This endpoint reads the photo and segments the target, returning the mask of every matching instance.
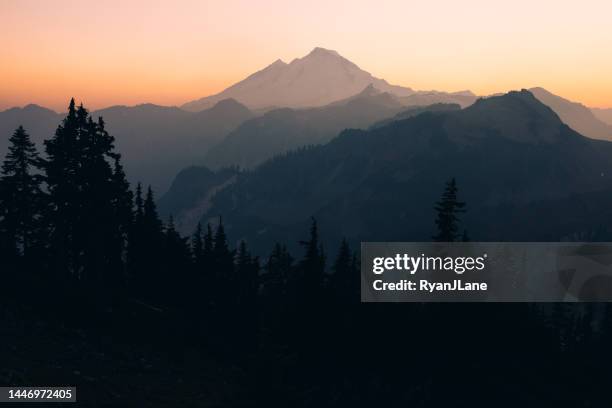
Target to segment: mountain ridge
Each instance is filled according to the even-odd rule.
[[[345,237],[354,243],[371,240],[396,241],[428,240],[433,230],[433,207],[447,179],[457,177],[461,196],[469,205],[465,220],[470,234],[480,240],[495,239],[560,239],[576,232],[573,228],[595,228],[600,219],[577,220],[568,219],[558,237],[544,236],[545,228],[538,233],[538,227],[558,222],[545,213],[528,222],[509,221],[495,216],[502,206],[510,210],[527,207],[539,212],[542,207],[533,203],[551,202],[563,207],[572,194],[594,194],[612,188],[612,143],[584,137],[563,123],[557,115],[528,91],[522,90],[497,97],[482,99],[469,108],[445,112],[425,113],[371,130],[346,130],[327,144],[291,152],[265,162],[252,171],[241,173],[235,182],[215,195],[209,213],[203,216],[203,222],[222,213],[227,232],[256,246],[266,247],[275,242],[297,242],[312,215],[318,220],[322,233],[334,241]],[[507,232],[506,236],[495,235],[497,230]],[[487,214],[486,221],[478,217]]]
[[[566,124],[587,137],[605,140],[612,140],[612,127],[597,118],[593,111],[580,103],[571,101],[555,94],[541,87],[535,87],[529,89],[541,102],[553,109]]]
[[[275,107],[306,108],[323,106],[350,97],[370,84],[383,92],[388,92],[398,96],[408,96],[416,93],[413,89],[396,85],[392,85],[383,79],[375,77],[335,51],[317,47],[304,57],[294,59],[288,64],[279,59],[262,69],[248,76],[244,79],[230,86],[220,93],[185,103],[182,108],[193,111],[199,110],[222,98],[233,97],[253,110]]]

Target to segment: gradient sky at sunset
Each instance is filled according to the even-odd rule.
[[[176,105],[217,92],[279,58],[287,62],[306,54],[315,46],[333,49],[371,73],[392,83],[422,90],[435,89],[449,91],[468,89],[483,95],[512,89],[542,86],[557,94],[592,106],[612,107],[612,5],[611,1],[517,0],[510,2],[483,0],[379,1],[195,0],[106,0],[102,1],[0,0],[0,108],[35,103],[63,111],[69,97],[74,96],[93,109],[116,104],[154,103]]]

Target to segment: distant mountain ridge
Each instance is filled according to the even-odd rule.
[[[551,108],[558,114],[562,121],[578,132],[588,137],[593,138],[607,140],[612,140],[612,126],[599,119],[594,111],[579,103],[570,101],[554,94],[541,87],[529,88],[530,92],[543,103]]]
[[[601,121],[609,125],[610,126],[612,126],[612,108],[603,109],[601,108],[591,108],[591,110],[596,117]]]
[[[376,122],[390,117],[405,109],[398,97],[387,92],[381,92],[370,84],[358,94],[322,107],[303,109],[282,108],[273,110],[245,122],[225,137],[223,141],[209,150],[204,161],[207,166],[215,169],[235,165],[245,168],[251,168],[278,154],[309,145],[326,143],[346,128],[366,128]]]
[[[214,196],[211,208],[202,220],[222,214],[228,233],[256,247],[267,248],[273,242],[297,242],[308,226],[309,217],[316,216],[322,232],[331,242],[346,237],[354,243],[361,241],[429,240],[433,231],[433,203],[438,199],[445,181],[456,176],[460,187],[460,197],[469,203],[464,225],[477,240],[558,240],[566,236],[591,231],[612,220],[612,212],[606,214],[577,211],[581,216],[558,219],[561,209],[584,205],[600,206],[599,199],[612,189],[612,143],[585,138],[561,122],[557,114],[525,90],[497,97],[481,99],[467,109],[422,114],[367,131],[349,129],[327,144],[289,153],[263,163],[253,171],[239,174],[237,180]],[[588,204],[576,198],[589,196],[599,201]]]
[[[133,183],[140,181],[152,185],[158,194],[164,193],[178,172],[188,166],[201,164],[208,149],[222,140],[227,134],[254,115],[248,108],[234,100],[229,99],[217,102],[213,107],[199,112],[190,112],[179,108],[147,104],[132,106],[115,106],[91,112],[94,118],[101,116],[105,119],[107,129],[116,139],[117,151],[121,153],[129,180]],[[8,138],[19,125],[23,125],[42,153],[44,139],[51,138],[64,115],[36,105],[28,105],[23,108],[13,108],[0,112],[0,157],[4,157],[8,144]]]
[[[183,109],[195,111],[207,108],[220,99],[233,98],[244,104],[253,110],[271,108],[301,108],[318,107],[351,97],[370,85],[381,92],[385,92],[400,97],[407,97],[420,94],[411,88],[393,85],[365,71],[335,51],[317,47],[304,57],[295,59],[289,64],[279,60],[215,95],[205,97],[182,105]],[[439,102],[457,102],[443,99],[449,94],[441,92],[424,92],[431,97],[428,104]],[[469,90],[459,94],[469,97]],[[413,104],[423,104],[422,100]]]

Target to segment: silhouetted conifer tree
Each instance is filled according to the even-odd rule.
[[[265,273],[262,278],[263,288],[263,295],[267,298],[282,299],[286,296],[287,285],[294,261],[292,257],[289,253],[285,245],[281,245],[280,243],[276,243],[274,248],[265,265]]]
[[[247,308],[250,304],[253,308],[256,302],[258,288],[259,274],[259,263],[258,258],[252,257],[247,248],[245,241],[241,241],[236,254],[236,273],[238,282],[241,289],[241,303]]]
[[[197,272],[205,266],[203,264],[204,260],[204,246],[202,226],[200,222],[198,222],[196,229],[191,239],[191,249],[193,257],[194,266]]]
[[[132,206],[133,212],[133,222],[130,229],[128,244],[128,254],[127,258],[129,277],[133,292],[138,293],[143,292],[141,286],[145,269],[146,239],[144,235],[144,202],[142,194],[142,187],[140,181],[137,185],[134,197],[134,202]]]
[[[143,205],[142,216],[142,223],[139,234],[143,251],[141,255],[142,259],[139,263],[139,267],[136,272],[138,285],[147,295],[150,300],[157,301],[163,298],[164,288],[164,263],[163,252],[165,239],[162,222],[159,218],[152,188],[149,185]]]
[[[132,209],[133,195],[126,177],[123,167],[120,162],[120,158],[118,154],[114,159],[113,166],[112,184],[113,192],[111,199],[111,204],[115,212],[115,221],[113,242],[117,245],[114,251],[118,256],[113,257],[115,265],[113,268],[117,271],[116,278],[119,279],[117,283],[124,287],[127,282],[128,276],[127,270],[129,238],[134,222],[134,214]]]
[[[343,305],[357,303],[359,299],[360,277],[359,272],[356,268],[356,257],[352,254],[347,241],[343,239],[339,249],[338,254],[332,267],[333,274],[331,280],[333,293],[336,301]]]
[[[57,129],[54,137],[44,142],[47,155],[45,170],[51,208],[48,219],[51,230],[50,246],[53,259],[53,269],[76,284],[84,286],[103,297],[108,290],[114,290],[124,280],[123,271],[120,267],[125,257],[125,241],[131,219],[130,210],[130,194],[123,170],[120,164],[120,157],[114,150],[114,138],[105,129],[105,123],[101,118],[95,123],[83,105],[77,108],[71,99],[67,116]]]
[[[215,289],[213,291],[214,295],[213,297],[217,304],[227,304],[225,305],[235,304],[236,295],[232,291],[232,286],[235,282],[234,259],[234,253],[229,248],[221,217],[219,223],[215,232],[213,241],[212,258],[213,280],[212,285]]]
[[[457,195],[457,188],[455,179],[453,178],[446,183],[445,190],[440,201],[437,202],[434,208],[436,210],[437,214],[435,222],[437,229],[437,234],[433,237],[434,241],[443,242],[452,242],[457,241],[459,237],[458,228],[458,223],[459,221],[458,214],[465,212],[465,203],[458,200]]]
[[[257,333],[258,325],[258,304],[257,300],[259,280],[259,261],[257,257],[252,257],[248,250],[245,242],[241,241],[236,252],[236,286],[235,290],[238,291],[238,306],[236,318],[241,324],[243,348],[253,350],[256,346]]]
[[[41,187],[42,177],[40,173],[41,162],[34,144],[23,127],[19,126],[10,138],[8,152],[1,168],[0,181],[0,259],[6,269],[11,265],[15,266],[17,259],[22,258],[34,262],[41,254],[44,236],[44,227],[41,219],[45,208],[45,198]]]
[[[188,304],[190,300],[188,295],[192,285],[191,278],[191,255],[187,238],[181,237],[176,228],[172,217],[171,216],[164,230],[163,262],[164,268],[162,280],[162,284],[165,286],[166,292],[170,292],[167,297],[171,303],[184,305]]]
[[[318,228],[316,220],[312,217],[309,240],[300,242],[305,249],[305,256],[300,262],[299,266],[303,281],[303,289],[307,295],[316,298],[321,294],[324,282],[325,256],[322,250],[322,246],[319,240]]]

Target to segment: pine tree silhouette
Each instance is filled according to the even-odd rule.
[[[212,255],[212,266],[213,273],[211,285],[215,288],[213,298],[217,305],[224,305],[230,309],[236,306],[236,295],[231,286],[235,283],[234,256],[233,252],[229,248],[222,219],[220,219],[214,235]]]
[[[146,296],[149,300],[158,301],[163,298],[165,280],[164,273],[164,261],[163,257],[164,241],[163,225],[158,215],[157,209],[152,188],[149,185],[143,205],[143,210],[141,231],[139,234],[142,240],[141,244],[143,249],[142,259],[139,263],[141,267],[136,272],[140,283],[138,284],[146,294]]]
[[[336,301],[343,305],[359,302],[359,292],[360,276],[355,264],[356,258],[351,252],[350,248],[346,239],[343,239],[339,248],[337,256],[332,267],[333,274],[331,279],[332,287]]]
[[[258,323],[258,304],[257,300],[259,283],[259,261],[257,257],[252,257],[247,248],[245,241],[241,241],[236,252],[236,278],[238,293],[238,305],[236,317],[241,323],[242,341],[243,349],[248,350],[252,350],[256,347]]]
[[[434,208],[437,213],[435,222],[437,229],[437,234],[433,236],[433,240],[439,242],[452,242],[457,241],[459,237],[458,230],[458,223],[459,221],[458,214],[465,212],[465,203],[457,200],[457,188],[455,179],[453,178],[446,183],[445,191],[443,192],[441,200],[437,202]]]
[[[122,267],[125,257],[126,241],[131,222],[131,195],[120,160],[120,155],[114,151],[114,137],[107,132],[102,117],[95,122],[83,106],[76,107],[72,98],[66,117],[57,129],[54,137],[44,142],[48,159],[44,166],[51,207],[47,221],[51,229],[50,249],[54,260],[53,269],[61,276],[86,289],[102,302],[125,282],[125,275]]]
[[[289,253],[285,245],[281,245],[280,243],[276,243],[274,248],[265,265],[265,273],[262,278],[263,288],[263,292],[266,297],[272,299],[276,302],[280,301],[285,298],[289,278],[292,270],[294,261],[292,257]]]
[[[146,238],[144,235],[144,201],[142,195],[142,186],[140,182],[136,185],[136,191],[134,195],[134,201],[132,205],[133,221],[129,231],[127,254],[127,261],[128,277],[130,285],[130,290],[134,293],[142,295],[143,290],[142,283],[145,267],[144,263],[146,250],[145,242]]]
[[[241,241],[236,253],[236,271],[237,279],[240,284],[241,289],[240,300],[241,304],[247,307],[251,307],[255,305],[257,296],[259,277],[259,261],[257,257],[252,257],[247,248],[245,241]]]
[[[204,267],[204,246],[202,226],[200,222],[197,223],[196,229],[191,239],[191,249],[193,256],[194,268],[198,271]]]
[[[325,256],[322,250],[322,246],[319,240],[318,226],[316,220],[312,217],[310,231],[310,236],[308,240],[299,242],[305,249],[305,256],[300,262],[299,266],[303,281],[304,291],[310,296],[314,296],[315,298],[321,294],[324,282]]]
[[[45,196],[41,188],[42,177],[40,173],[42,163],[34,144],[23,127],[19,126],[9,139],[10,147],[1,168],[0,185],[0,257],[3,263],[14,265],[18,258],[32,260],[41,254],[45,232],[42,219],[45,209]]]
[[[191,300],[187,295],[191,288],[191,261],[192,257],[189,247],[187,238],[182,238],[176,229],[172,215],[165,227],[164,236],[163,256],[164,260],[163,265],[164,267],[162,280],[165,284],[166,296],[171,305],[187,305]]]

